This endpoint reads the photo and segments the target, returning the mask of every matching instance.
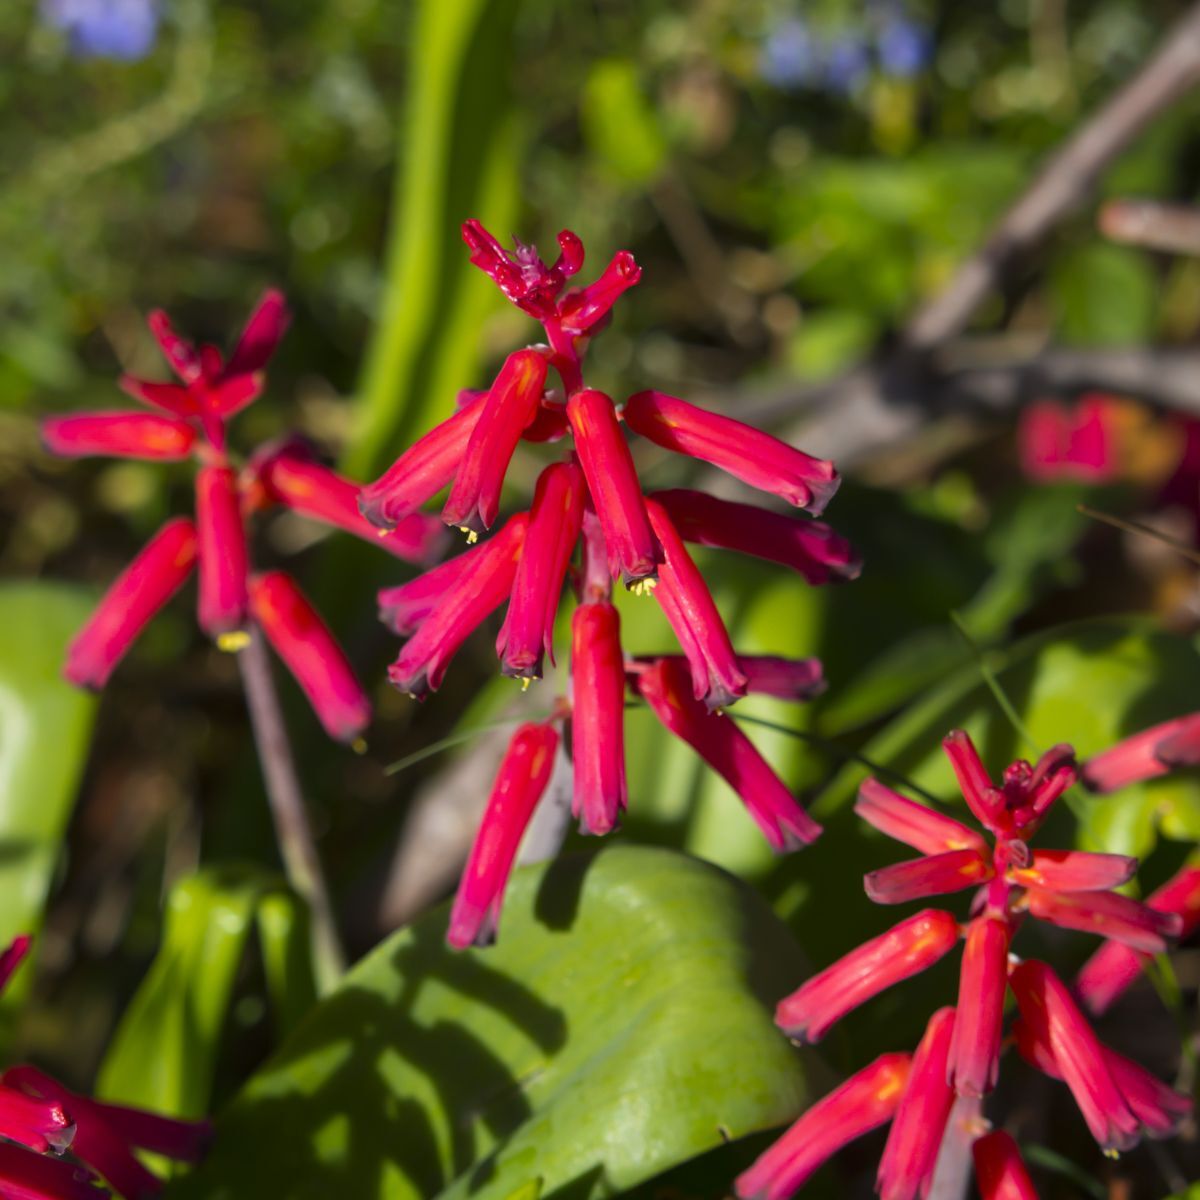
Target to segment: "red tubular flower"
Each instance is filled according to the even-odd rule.
[[[291,452],[269,456],[261,465],[261,476],[272,498],[297,512],[355,535],[381,547],[404,561],[422,563],[430,561],[439,554],[445,542],[446,530],[436,518],[417,513],[402,518],[391,530],[381,530],[363,518],[358,506],[359,486],[319,463]]]
[[[484,816],[467,862],[451,912],[448,940],[454,948],[489,944],[495,939],[504,891],[523,835],[551,776],[559,737],[552,725],[528,723],[516,730],[501,764]]]
[[[9,1200],[106,1200],[107,1193],[92,1185],[93,1178],[89,1172],[73,1163],[32,1152],[15,1144],[0,1142],[0,1192]]]
[[[950,1054],[950,1081],[961,1096],[982,1097],[995,1086],[1000,1052],[1003,1006],[1006,988],[1010,931],[1005,921],[982,915],[969,924],[962,961],[957,1011]]]
[[[703,578],[663,508],[652,500],[646,506],[653,531],[664,551],[655,594],[682,648],[690,666],[695,699],[704,701],[710,710],[727,707],[746,693],[747,683],[719,612]]]
[[[709,712],[704,705],[692,697],[689,678],[679,664],[664,659],[636,676],[637,690],[669,731],[690,745],[737,792],[775,851],[791,850],[814,841],[822,828],[807,814],[738,726],[727,718]]]
[[[1193,1108],[1191,1099],[1166,1085],[1138,1064],[1097,1042],[1104,1063],[1116,1086],[1143,1130],[1151,1137],[1160,1138],[1174,1134]],[[1020,1020],[1014,1026],[1013,1031],[1018,1050],[1029,1063],[1048,1076],[1061,1081],[1065,1076],[1049,1038],[1048,1024],[1044,1021],[1034,1022]]]
[[[585,388],[572,395],[567,403],[567,415],[574,436],[576,452],[603,529],[611,577],[621,576],[627,588],[642,580],[655,578],[662,551],[652,529],[631,455],[622,434],[611,399],[603,393]]]
[[[510,460],[523,431],[536,415],[546,380],[547,363],[542,354],[534,350],[523,350],[509,355],[485,399],[454,476],[454,481],[441,516],[446,523],[475,533],[490,528],[497,516],[501,488]]]
[[[949,759],[963,797],[977,820],[993,833],[1007,830],[1003,793],[995,788],[968,734],[961,730],[953,730],[943,741],[943,748]]]
[[[981,1194],[981,1200],[1038,1200],[1038,1196],[1021,1159],[1017,1145],[1010,1135],[1002,1131],[995,1131],[975,1140],[972,1150],[976,1181]]]
[[[254,577],[250,586],[250,611],[270,643],[285,663],[305,694],[325,729],[336,740],[352,742],[362,734],[371,719],[370,703],[344,653],[328,628],[291,578],[280,570]]]
[[[104,1177],[116,1191],[128,1199],[158,1195],[162,1181],[141,1164],[134,1152],[134,1147],[159,1153],[181,1161],[198,1162],[212,1132],[208,1123],[176,1120],[117,1105],[103,1103],[71,1091],[33,1067],[22,1066],[5,1071],[1,1081],[28,1094],[63,1104],[75,1120],[76,1130],[71,1146],[73,1154]]]
[[[1009,880],[1022,886],[1032,886],[1060,892],[1088,892],[1116,888],[1129,881],[1137,871],[1137,859],[1127,856],[1079,851],[1049,850],[1033,850],[1030,865],[1026,867],[1011,867],[1008,871]]]
[[[190,456],[196,440],[194,428],[185,421],[155,414],[132,412],[112,412],[83,414],[48,418],[42,421],[40,431],[43,444],[51,454],[71,458],[95,455],[138,458],[163,461],[180,461]]]
[[[177,518],[165,523],[111,586],[88,621],[69,646],[63,673],[66,679],[78,686],[98,690],[106,684],[114,668],[149,622],[183,584],[191,573],[197,558],[197,538],[195,525],[187,518]]]
[[[557,234],[560,254],[553,266],[547,267],[537,254],[535,248],[518,243],[515,256],[509,254],[478,220],[470,219],[462,224],[462,238],[471,251],[470,262],[490,277],[510,301],[535,318],[544,321],[556,314],[555,302],[567,278],[580,270],[584,261],[584,248],[579,238],[568,229]]]
[[[33,939],[27,933],[14,938],[7,948],[0,952],[0,991],[5,987],[29,951]]]
[[[567,295],[558,308],[558,317],[564,332],[573,337],[589,335],[607,316],[617,299],[640,280],[641,271],[629,251],[620,251],[613,258],[599,278],[591,284]]]
[[[229,467],[207,466],[198,471],[196,482],[196,514],[199,552],[200,588],[198,617],[201,627],[213,637],[241,630],[246,620],[248,599],[247,584],[249,566],[245,532],[241,515],[236,475]]]
[[[457,412],[414,443],[379,479],[361,490],[358,499],[360,511],[367,521],[378,528],[389,530],[413,513],[450,483],[463,459],[468,442],[482,412],[486,392],[481,392]]]
[[[1096,1015],[1101,1015],[1124,993],[1141,974],[1142,966],[1148,957],[1115,940],[1110,940],[1098,949],[1083,967],[1076,978],[1075,991],[1088,1010]],[[1157,912],[1178,914],[1180,921],[1179,938],[1189,937],[1200,924],[1200,865],[1186,865],[1147,899],[1147,906]]]
[[[377,598],[380,621],[397,635],[406,636],[414,632],[429,615],[435,611],[448,591],[462,575],[472,571],[488,559],[488,542],[475,546],[404,584],[379,590]]]
[[[625,420],[632,430],[663,447],[713,464],[752,486],[780,497],[819,516],[841,483],[832,463],[809,456],[766,433],[731,418],[708,412],[680,399],[655,391],[644,391],[631,396],[624,409]]]
[[[956,1011],[950,1006],[938,1010],[930,1019],[921,1042],[913,1057],[906,1085],[892,1124],[878,1170],[876,1189],[882,1200],[917,1200],[928,1192],[946,1125],[956,1095],[947,1082],[948,1058]]]
[[[855,579],[861,572],[861,559],[850,544],[823,522],[793,518],[754,506],[720,499],[703,492],[681,488],[653,492],[650,498],[661,504],[684,539],[705,546],[732,550],[776,563],[797,571],[809,584],[818,585]]]
[[[948,851],[970,849],[982,855],[987,851],[987,844],[976,831],[957,821],[924,805],[898,794],[871,777],[861,784],[854,811],[863,819],[886,835],[926,854],[940,854]]]
[[[61,1153],[69,1147],[75,1132],[74,1122],[61,1103],[54,1100],[31,1096],[11,1086],[0,1083],[0,1135],[40,1153],[52,1152]]]
[[[926,909],[899,923],[884,933],[866,942],[811,978],[795,992],[778,1003],[775,1016],[776,1023],[796,1042],[817,1043],[838,1020],[875,996],[902,981],[931,967],[957,944],[959,933],[957,921],[950,913],[934,909]]]
[[[223,371],[223,377],[227,380],[256,374],[263,370],[274,353],[288,326],[290,319],[284,294],[275,289],[269,289],[262,297],[243,330],[237,345]]]
[[[510,519],[498,534],[488,539],[443,593],[440,601],[401,650],[396,660],[388,669],[389,680],[400,690],[419,698],[440,686],[447,665],[466,637],[504,601],[510,593],[528,522],[528,514],[522,513]]]
[[[515,576],[509,607],[496,644],[504,675],[540,679],[545,654],[554,662],[553,639],[555,619],[570,556],[580,533],[584,505],[585,483],[581,470],[572,463],[556,463],[543,470],[537,482],[524,543]]]
[[[1109,749],[1087,760],[1083,765],[1081,776],[1083,784],[1093,792],[1108,793],[1137,782],[1161,776],[1180,766],[1193,765],[1200,761],[1200,713],[1194,713],[1165,722],[1128,737]]]
[[[960,849],[898,863],[867,874],[864,878],[865,889],[871,901],[881,904],[895,904],[930,896],[951,893],[985,882],[994,875],[993,864],[976,849]]]
[[[885,1123],[891,1118],[901,1099],[910,1070],[910,1055],[884,1054],[815,1104],[735,1181],[735,1193],[743,1200],[788,1200],[829,1157],[843,1146]]]
[[[1171,1088],[1135,1062],[1106,1047],[1102,1047],[1104,1060],[1113,1078],[1133,1113],[1146,1133],[1153,1138],[1164,1138],[1176,1134],[1192,1111],[1193,1105],[1191,1098]]]
[[[1030,478],[1041,481],[1064,479],[1099,481],[1113,478],[1117,475],[1116,434],[1110,397],[1093,393],[1085,396],[1072,408],[1051,400],[1040,401],[1027,406],[1022,412],[1018,427],[1018,446],[1022,469]]]
[[[747,693],[767,695],[790,701],[806,701],[823,693],[826,687],[821,660],[816,658],[790,659],[773,656],[761,656],[737,655],[738,668],[745,678]]]
[[[1030,960],[1020,964],[1012,971],[1011,984],[1024,1023],[1028,1025],[1037,1041],[1047,1046],[1061,1076],[1070,1089],[1094,1137],[1105,1151],[1121,1151],[1131,1148],[1138,1140],[1139,1123],[1114,1080],[1096,1036],[1071,999],[1067,988],[1045,963]]]
[[[624,663],[619,634],[619,616],[614,606],[606,602],[580,604],[572,618],[572,657],[573,701],[571,718],[574,783],[572,810],[585,833],[600,835],[613,829],[627,802],[623,730],[624,714]]]
[[[1113,892],[1056,893],[1038,888],[1030,888],[1027,894],[1028,910],[1034,917],[1064,928],[1099,934],[1119,941],[1137,950],[1152,954],[1165,952],[1169,939],[1177,938],[1181,930],[1182,922],[1178,914],[1158,912],[1148,906],[1130,898]]]

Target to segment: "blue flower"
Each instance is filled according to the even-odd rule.
[[[897,13],[889,15],[880,29],[876,45],[881,67],[889,75],[904,78],[911,77],[923,69],[928,62],[932,48],[929,32],[924,26]]]
[[[41,0],[41,17],[46,24],[69,36],[72,53],[80,57],[91,57],[133,61],[144,57],[151,49],[156,38],[159,15],[158,0]]]
[[[812,82],[817,66],[816,46],[807,26],[798,18],[790,18],[775,25],[768,34],[759,56],[759,69],[761,77],[768,83],[780,88],[796,88]]]
[[[869,49],[866,41],[856,34],[846,33],[830,41],[825,49],[824,74],[826,85],[830,90],[843,93],[853,92],[869,75],[871,68]]]

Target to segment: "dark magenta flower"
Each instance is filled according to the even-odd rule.
[[[369,706],[340,649],[293,583],[272,572],[252,587],[248,519],[270,505],[284,505],[308,517],[348,531],[409,561],[425,561],[440,547],[440,525],[430,517],[414,516],[383,538],[357,509],[357,486],[318,463],[307,445],[294,438],[262,447],[241,466],[227,446],[227,422],[262,391],[265,367],[288,323],[283,295],[272,290],[261,299],[227,362],[214,346],[195,347],[177,334],[164,312],[151,314],[150,327],[179,382],[168,384],[123,376],[121,388],[160,412],[124,412],[50,417],[42,423],[42,437],[49,452],[66,457],[100,454],[160,461],[196,459],[195,518],[167,521],[115,582],[69,648],[64,674],[76,685],[99,690],[147,624],[198,567],[199,583],[198,622],[223,648],[235,650],[244,644],[249,623],[255,621],[291,668],[325,726],[334,736],[353,741],[369,721]]]
[[[100,1102],[68,1089],[32,1066],[17,1066],[0,1074],[0,1140],[0,1166],[0,1194],[19,1200],[101,1200],[109,1194],[94,1186],[97,1171],[125,1200],[142,1200],[160,1193],[163,1182],[134,1155],[135,1147],[189,1163],[199,1161],[211,1133],[209,1122],[178,1120],[127,1107]],[[6,983],[29,949],[30,937],[21,935],[0,956],[0,988]],[[78,1164],[58,1158],[69,1151]]]
[[[758,556],[794,569],[812,584],[854,578],[860,566],[852,548],[826,525],[680,488],[645,497],[631,447],[631,432],[721,466],[741,480],[819,512],[838,486],[834,468],[750,427],[658,393],[641,393],[621,408],[609,395],[584,385],[582,356],[621,295],[641,278],[631,254],[619,251],[594,283],[567,288],[585,264],[582,242],[567,230],[558,236],[560,255],[548,266],[533,247],[518,243],[511,254],[475,220],[462,228],[471,259],[515,305],[542,324],[546,342],[510,354],[486,393],[462,392],[458,411],[410,447],[357,501],[370,525],[389,531],[449,487],[442,518],[477,537],[497,520],[503,487],[519,442],[538,445],[570,439],[560,460],[540,470],[531,507],[491,537],[416,579],[379,592],[380,619],[407,640],[388,673],[395,686],[419,698],[438,687],[450,659],[471,632],[508,599],[496,646],[502,672],[530,682],[555,658],[553,640],[564,582],[571,581],[579,605],[572,623],[570,699],[556,699],[552,721],[570,721],[574,811],[586,833],[604,833],[614,828],[627,802],[623,730],[624,687],[631,686],[675,735],[690,743],[739,794],[775,849],[785,850],[810,842],[821,831],[736,724],[712,715],[752,690],[794,701],[809,699],[825,686],[819,661],[738,656],[703,576],[685,542]],[[655,595],[683,652],[631,660],[624,655],[612,592],[617,578],[634,593]]]

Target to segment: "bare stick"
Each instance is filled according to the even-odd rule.
[[[1200,79],[1200,4],[1195,4],[1166,34],[1157,50],[1131,79],[1061,147],[992,232],[985,244],[961,266],[947,287],[912,318],[903,336],[910,349],[924,350],[962,331],[975,311],[1000,280],[1008,265],[1042,240],[1052,227],[1087,198],[1098,176],[1147,125]]]
[[[344,971],[345,961],[324,876],[318,856],[274,682],[271,665],[262,633],[253,624],[248,631],[249,640],[237,655],[268,800],[286,876],[293,889],[308,903],[312,918],[314,961],[319,993],[328,991]]]
[[[1155,250],[1192,256],[1200,255],[1200,209],[1190,206],[1127,198],[1111,201],[1102,207],[1098,220],[1100,231],[1111,240]]]

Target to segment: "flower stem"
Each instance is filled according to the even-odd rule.
[[[324,875],[320,863],[274,681],[264,638],[257,626],[250,625],[248,642],[237,655],[265,788],[287,879],[295,892],[307,903],[311,914],[314,969],[319,995],[329,991],[344,971],[345,960]]]

